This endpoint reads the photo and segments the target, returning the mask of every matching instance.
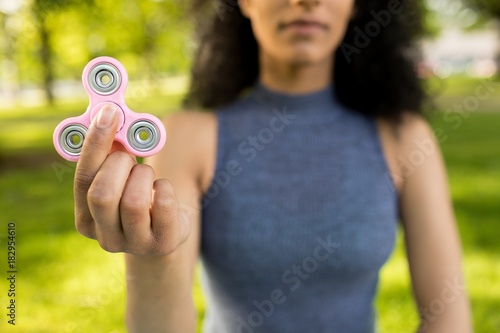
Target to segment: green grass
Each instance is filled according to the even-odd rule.
[[[18,309],[16,329],[7,329],[3,314],[0,324],[0,332],[66,332],[66,326],[74,325],[83,332],[90,332],[96,322],[103,328],[102,332],[112,332],[114,327],[122,327],[121,319],[109,309],[121,309],[124,300],[122,279],[123,267],[121,256],[104,253],[96,244],[76,235],[73,224],[72,199],[72,180],[69,172],[59,181],[50,164],[34,165],[2,170],[0,183],[1,205],[2,258],[6,256],[5,243],[6,223],[11,220],[17,224],[17,265],[18,269],[17,294]],[[1,305],[6,304],[6,284],[2,278],[0,299]],[[115,276],[115,284],[112,289],[106,281]],[[5,260],[2,260],[2,272],[6,271]]]
[[[442,111],[449,110],[454,110],[455,104],[467,104],[472,99],[480,97],[480,105],[468,104],[467,108],[473,108],[477,111],[488,112],[496,112],[500,111],[500,79],[472,79],[466,76],[458,76],[451,79],[442,80],[436,78],[428,81],[427,86],[430,95],[436,98],[434,107]]]
[[[106,253],[96,243],[81,236],[74,230],[72,189],[73,164],[65,162],[53,152],[51,137],[54,128],[64,117],[80,115],[86,107],[85,101],[53,107],[0,111],[0,231],[0,269],[4,272],[0,277],[0,307],[4,310],[7,302],[6,259],[6,226],[9,221],[17,222],[17,261],[18,267],[17,324],[15,328],[7,325],[5,311],[1,309],[0,332],[27,332],[32,333],[67,332],[125,332],[123,321],[125,299],[123,255]],[[448,167],[451,191],[464,250],[464,266],[473,312],[476,332],[500,332],[500,250],[498,218],[500,214],[500,135],[498,131],[500,113],[490,112],[489,105],[483,104],[485,112],[474,113],[456,129],[437,112],[432,118],[433,127],[442,129],[448,138],[442,142],[442,148]],[[414,332],[418,321],[411,293],[407,266],[401,234],[399,233],[396,251],[382,271],[377,307],[379,311],[381,332]],[[161,114],[175,109],[179,102],[179,96],[158,96],[143,101],[140,111]],[[460,87],[466,86],[473,90],[478,82],[461,81],[449,83],[453,88],[439,101],[445,110],[446,103],[460,101],[469,94]],[[194,290],[197,305],[202,314],[203,304],[198,284]]]

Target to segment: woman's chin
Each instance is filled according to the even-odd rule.
[[[304,42],[302,43],[294,43],[294,45],[289,45],[286,50],[282,50],[281,55],[282,59],[289,63],[300,64],[310,64],[323,61],[327,58],[331,59],[331,57],[333,54],[333,49],[328,49],[323,45],[317,45],[317,43]]]
[[[322,63],[327,59],[331,59],[332,54],[324,54],[316,52],[311,52],[307,50],[296,50],[285,60],[289,63],[298,66],[306,66]]]

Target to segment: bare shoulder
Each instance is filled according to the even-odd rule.
[[[183,131],[188,130],[205,130],[209,129],[210,125],[215,125],[216,120],[215,113],[207,111],[187,110],[182,110],[172,113],[165,117],[164,121],[167,126],[172,127],[171,130],[182,129]]]
[[[381,118],[378,119],[378,125],[382,133],[396,143],[399,147],[403,148],[411,144],[415,138],[422,137],[433,137],[433,131],[428,121],[421,115],[410,111],[407,111],[402,114],[400,123],[396,125],[387,119]]]
[[[157,172],[166,178],[181,174],[194,180],[201,193],[211,178],[211,172],[215,163],[217,131],[217,120],[214,112],[186,110],[182,110],[166,116],[163,121],[167,132],[167,140],[164,149],[151,160]]]
[[[207,148],[207,145],[210,145],[210,139],[213,139],[216,133],[216,127],[217,123],[215,115],[213,112],[207,112],[186,110],[176,112],[164,118],[164,122],[167,132],[167,138],[170,142],[169,149],[179,149],[185,153],[190,154],[199,152],[200,149]]]
[[[429,156],[437,151],[437,141],[434,135],[431,127],[427,120],[421,115],[407,111],[402,114],[401,120],[397,125],[387,119],[379,118],[377,122],[379,133],[387,163],[392,175],[398,193],[402,192],[405,182],[415,169],[427,160]]]
[[[402,116],[402,120],[398,130],[398,133],[403,149],[406,148],[413,147],[418,139],[424,138],[435,139],[432,128],[428,121],[421,115],[409,112],[405,112]]]
[[[405,113],[403,117],[399,131],[400,133],[400,148],[401,160],[404,165],[404,169],[401,173],[407,181],[414,177],[419,177],[426,175],[426,179],[436,178],[436,174],[443,173],[445,167],[441,152],[439,147],[439,143],[429,122],[421,116],[416,114]]]

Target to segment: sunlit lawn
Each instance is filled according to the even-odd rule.
[[[72,183],[73,167],[54,154],[51,139],[53,128],[63,118],[81,114],[86,105],[83,101],[49,110],[45,108],[0,111],[0,241],[0,267],[3,272],[0,284],[0,308],[5,309],[7,299],[6,273],[6,223],[12,221],[17,223],[18,307],[16,327],[7,326],[4,310],[0,311],[0,332],[125,332],[123,321],[125,298],[123,277],[125,272],[121,254],[107,254],[96,243],[81,236],[74,230],[73,221]],[[500,257],[499,226],[500,208],[500,113],[492,113],[490,109],[493,102],[489,99],[486,113],[483,108],[466,119],[455,129],[438,113],[433,116],[432,125],[442,129],[448,136],[441,145],[448,165],[450,183],[459,227],[464,246],[464,265],[473,309],[476,332],[500,332]],[[411,294],[407,267],[400,235],[396,251],[382,272],[380,291],[377,303],[379,311],[381,332],[415,332],[417,317]],[[140,111],[158,114],[175,109],[180,96],[160,97],[144,100]],[[458,86],[468,85],[469,89],[455,94],[457,87],[450,87],[446,103],[460,101],[476,86],[476,82],[464,82]],[[200,289],[196,288],[195,292],[198,306],[202,307]]]

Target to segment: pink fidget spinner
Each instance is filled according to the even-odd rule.
[[[78,161],[89,125],[100,109],[107,104],[113,104],[118,111],[120,123],[115,136],[115,141],[120,142],[131,154],[141,157],[154,155],[162,149],[166,140],[166,131],[161,121],[153,115],[136,113],[130,110],[125,103],[124,94],[128,84],[128,75],[122,64],[115,59],[108,57],[98,57],[87,64],[83,72],[82,79],[84,87],[90,99],[89,105],[86,112],[78,117],[69,118],[61,122],[54,131],[53,138],[54,145],[58,153],[65,159],[71,161]]]

